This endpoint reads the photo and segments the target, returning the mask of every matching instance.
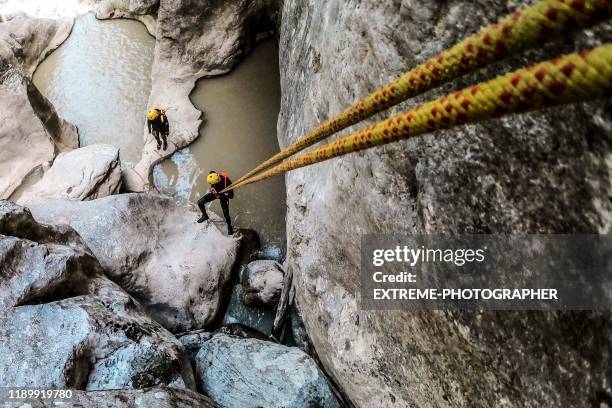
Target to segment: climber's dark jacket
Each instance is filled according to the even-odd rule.
[[[166,114],[160,114],[156,119],[152,120],[147,120],[148,129],[149,133],[158,133],[165,136],[169,135],[169,123]]]
[[[232,184],[232,182],[229,177],[226,176],[221,173],[219,175],[221,179],[218,183],[211,185],[211,188],[218,192],[222,191],[224,189]],[[234,192],[235,191],[231,190],[221,195],[223,198],[232,199],[234,198]]]

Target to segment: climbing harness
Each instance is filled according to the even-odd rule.
[[[228,180],[230,180],[230,177],[228,173],[226,172],[220,172],[219,174],[224,180],[224,188],[225,190],[228,186]]]
[[[534,4],[505,17],[423,63],[394,81],[385,85],[336,116],[328,120],[291,145],[239,178],[231,187],[236,188],[256,174],[275,165],[290,156],[336,133],[392,106],[418,95],[439,85],[494,62],[520,50],[527,49],[540,44],[545,40],[584,27],[588,27],[609,18],[612,13],[612,6],[609,0],[542,0]]]
[[[447,129],[460,125],[497,117],[510,113],[523,112],[549,106],[612,95],[612,43],[591,50],[564,56],[503,75],[492,80],[475,85],[434,100],[345,136],[287,161],[258,175],[231,186],[234,190],[242,185],[250,184],[284,172],[323,161],[352,152],[385,144],[440,129]]]

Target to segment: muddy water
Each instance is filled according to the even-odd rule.
[[[156,167],[154,173],[155,184],[162,191],[186,197],[194,202],[210,189],[205,179],[210,170],[227,171],[234,180],[279,150],[276,132],[276,126],[280,103],[280,91],[277,43],[273,40],[268,40],[258,45],[251,54],[228,75],[200,80],[191,96],[193,104],[205,114],[205,124],[201,127],[200,136],[191,146],[177,153]],[[237,190],[235,198],[230,204],[230,210],[235,226],[255,229],[260,235],[263,245],[285,246],[285,191],[284,178],[280,176]],[[210,208],[218,214],[222,214],[219,203],[215,201]]]
[[[78,19],[67,41],[42,62],[34,75],[34,84],[54,105],[61,116],[78,127],[81,145],[100,143],[112,144],[119,148],[122,161],[134,163],[139,160],[143,145],[143,129],[147,102],[151,87],[150,75],[155,41],[148,33],[142,23],[130,20],[99,21],[90,13]]]

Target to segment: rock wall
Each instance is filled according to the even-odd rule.
[[[286,176],[287,194],[288,267],[293,269],[297,289],[296,294],[306,328],[326,369],[356,406],[590,406],[611,397],[609,364],[612,323],[609,314],[588,313],[438,312],[369,312],[358,309],[360,236],[365,233],[609,233],[612,225],[612,160],[609,100],[514,116],[435,133],[407,141],[351,155],[292,172]],[[280,38],[282,104],[277,131],[283,147],[298,139],[301,135],[383,84],[515,8],[523,2],[442,0],[423,2],[392,0],[285,0]],[[419,102],[526,64],[566,52],[611,40],[611,24],[605,24],[592,31],[557,40],[555,44],[511,58],[390,110],[395,113]]]
[[[0,99],[3,103],[3,108],[0,112],[0,186],[0,198],[8,198],[23,183],[24,179],[36,169],[48,166],[58,152],[68,150],[78,146],[78,135],[75,127],[60,118],[53,107],[31,82],[33,72],[46,55],[61,44],[67,37],[72,27],[72,20],[56,20],[32,18],[24,14],[12,14],[3,17],[0,23]]]

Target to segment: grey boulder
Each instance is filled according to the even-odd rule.
[[[89,293],[94,290],[93,283],[103,279],[102,269],[80,237],[70,227],[37,224],[28,210],[3,199],[0,203],[0,261],[2,276],[0,283],[0,312],[21,304],[42,302],[60,294],[66,297]]]
[[[0,99],[3,103],[3,107],[0,111],[0,164],[0,198],[9,198],[14,191],[23,183],[25,178],[36,169],[46,167],[51,163],[58,152],[73,148],[78,145],[78,138],[76,128],[59,118],[53,107],[35,87],[23,71],[17,68],[12,68],[4,73],[0,72]]]
[[[120,288],[104,276],[101,266],[78,235],[69,227],[37,224],[26,209],[5,201],[0,201],[0,245],[0,263],[2,267],[0,315],[0,387],[16,387],[98,389],[133,388],[161,385],[167,385],[182,388],[194,388],[194,379],[184,348],[178,340],[146,315],[143,308]]]
[[[62,199],[74,201],[92,200],[117,193],[121,186],[121,169],[118,149],[111,145],[95,144],[59,154],[48,171],[44,172],[43,178],[23,192],[15,201],[20,204],[27,204]]]
[[[217,227],[224,223],[212,213],[210,222],[199,224],[195,222],[199,215],[187,202],[151,194],[141,193],[116,195],[86,202],[52,201],[30,207],[36,219],[45,223],[69,224],[80,234],[99,261],[109,277],[146,307],[147,313],[169,330],[176,332],[181,332],[203,328],[213,320],[219,308],[221,291],[229,279],[239,245],[239,240],[224,234]]]
[[[300,350],[269,342],[255,339],[241,339],[222,334],[217,334],[209,340],[203,342],[196,356],[196,373],[198,384],[204,392],[222,407],[282,407],[286,408],[321,407],[338,407],[339,405],[323,374],[312,359]]]
[[[282,267],[278,262],[269,260],[256,260],[248,264],[242,273],[242,284],[243,290],[242,295],[242,299],[245,304],[252,306],[272,306],[278,303],[282,289],[284,274]]]
[[[41,305],[26,305],[15,308],[0,320],[0,387],[26,387],[71,388],[93,390],[127,388],[140,388],[149,386],[166,385],[181,388],[194,388],[193,375],[182,345],[168,332],[149,318],[135,301],[117,287],[109,282],[107,287],[100,289],[97,294],[72,297]]]

